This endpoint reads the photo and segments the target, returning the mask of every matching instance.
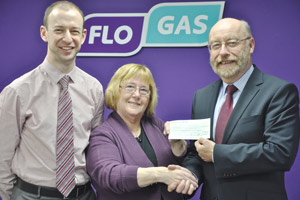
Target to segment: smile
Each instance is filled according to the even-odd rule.
[[[235,61],[229,60],[227,61],[223,61],[218,63],[225,65],[223,64],[230,64],[234,62]]]
[[[141,103],[133,102],[128,102],[129,104],[139,106],[140,104]]]
[[[60,47],[64,50],[72,50],[74,48],[72,47]]]

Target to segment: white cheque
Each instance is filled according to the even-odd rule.
[[[193,140],[197,140],[201,137],[206,138],[210,138],[210,118],[206,118],[208,119],[190,120],[180,120],[170,121],[170,133],[168,138],[171,139],[182,139]]]

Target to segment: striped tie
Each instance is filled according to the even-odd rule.
[[[74,147],[73,124],[72,101],[69,94],[68,87],[70,77],[65,75],[59,82],[61,88],[58,105],[58,119],[57,126],[56,159],[56,185],[58,190],[66,197],[67,197],[75,186],[75,174],[74,169],[75,171],[74,158]]]

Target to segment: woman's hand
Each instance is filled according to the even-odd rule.
[[[176,190],[177,193],[187,194],[191,195],[198,187],[197,180],[195,176],[187,169],[178,165],[169,165],[168,168],[169,172],[173,178],[168,180],[172,182],[169,182],[168,185],[168,191],[170,192],[174,190]]]
[[[179,140],[169,139],[170,145],[171,143],[171,148],[174,155],[178,157],[182,156],[182,155],[185,151],[187,147],[187,142],[184,140]],[[167,138],[170,132],[170,122],[168,121],[166,123],[165,121],[164,127],[164,131],[163,133]]]
[[[168,185],[168,191],[170,192],[174,190],[179,193],[186,194],[192,194],[194,190],[196,190],[198,186],[196,177],[187,169],[182,167],[178,165],[169,165],[167,169],[167,167],[156,167],[142,168],[138,168],[137,174],[137,178],[138,184],[141,187],[145,187],[154,183],[160,182],[165,184]]]

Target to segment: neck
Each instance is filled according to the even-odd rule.
[[[141,131],[141,127],[140,123],[141,121],[141,117],[133,117],[123,116],[122,114],[118,113],[120,116],[124,121],[134,136],[134,137],[138,137],[139,136]]]
[[[252,63],[245,68],[245,69],[235,76],[233,77],[228,78],[222,77],[221,76],[222,81],[228,84],[232,84],[241,78],[249,69],[252,65]]]
[[[67,61],[63,62],[63,63],[54,59],[51,59],[47,54],[47,57],[46,57],[49,63],[55,67],[60,71],[65,74],[67,74],[72,71],[75,66],[75,60],[71,61]]]

